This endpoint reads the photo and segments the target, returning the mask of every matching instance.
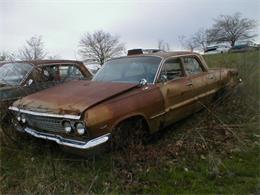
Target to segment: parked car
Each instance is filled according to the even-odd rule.
[[[65,60],[38,60],[36,61],[25,61],[7,62],[0,64],[0,111],[5,112],[8,107],[7,105],[17,99],[35,92],[69,80],[74,79],[86,79],[90,80],[92,77],[92,75],[88,69],[84,66],[82,62],[77,61]]]
[[[24,132],[38,138],[50,140],[64,146],[75,148],[80,150],[89,149],[101,145],[106,146],[108,145],[103,143],[111,143],[113,148],[121,148],[144,138],[149,134],[153,133],[199,110],[213,100],[216,95],[225,90],[232,90],[238,83],[238,72],[234,69],[209,69],[204,60],[199,54],[188,52],[159,52],[151,54],[139,54],[112,59],[106,62],[91,81],[82,80],[68,82],[28,96],[17,101],[9,108],[13,113],[17,130]]]
[[[231,47],[226,45],[213,45],[211,46],[207,46],[204,52],[204,54],[212,54],[223,53],[227,53]]]
[[[239,52],[254,51],[259,50],[259,48],[256,43],[255,43],[251,41],[240,41],[236,42],[234,46],[230,49],[230,52]]]

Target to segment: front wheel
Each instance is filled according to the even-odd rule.
[[[147,141],[148,137],[148,129],[146,124],[143,119],[138,118],[134,118],[122,122],[112,131],[111,144],[111,149],[114,150],[118,150],[128,148],[129,146],[133,146],[143,144]]]

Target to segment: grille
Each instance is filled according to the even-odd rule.
[[[36,116],[30,115],[26,115],[26,118],[28,126],[32,128],[41,130],[57,132],[64,132],[64,129],[62,125],[62,119],[53,118],[49,117]]]

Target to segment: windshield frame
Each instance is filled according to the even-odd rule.
[[[25,74],[23,78],[19,83],[15,84],[5,83],[5,84],[13,86],[22,86],[23,83],[25,83],[29,76],[32,72],[34,70],[35,66],[34,64],[28,62],[14,61],[12,62],[8,62],[1,64],[0,68],[1,67],[4,66],[6,64],[16,63],[19,64],[27,64],[31,65],[31,69]]]
[[[157,79],[158,73],[160,70],[160,68],[164,60],[163,61],[163,57],[156,55],[134,55],[132,56],[127,56],[115,58],[110,59],[105,62],[105,63],[109,62],[120,59],[131,58],[135,58],[150,57],[158,58],[160,59],[160,63],[158,63],[158,67],[155,73],[154,77],[153,82],[147,84],[155,84]],[[92,77],[91,81],[95,81],[94,79],[96,78],[97,74],[95,74],[93,78]],[[103,70],[105,66],[104,66],[105,64],[99,69],[99,71],[98,72],[102,70],[102,68]],[[114,82],[112,81],[104,81],[107,82]],[[102,82],[101,80],[100,82]],[[121,83],[123,83],[122,81]]]

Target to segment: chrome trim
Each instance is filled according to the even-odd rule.
[[[153,116],[150,117],[150,119],[153,119],[160,116],[165,114],[167,112],[163,111],[165,112],[162,112]]]
[[[156,73],[153,80],[153,84],[156,84],[157,78],[158,78],[161,71],[163,65],[165,61],[166,60],[161,57],[161,61],[159,65],[158,66]]]
[[[86,141],[87,142],[75,140],[64,138],[62,136],[50,134],[48,133],[39,132],[30,128],[27,127],[23,130],[25,130],[25,132],[35,137],[52,141],[54,141],[58,144],[75,148],[80,149],[87,149],[92,148],[99,145],[104,143],[108,141],[110,137],[110,133],[106,134],[103,135],[93,139]]]
[[[9,106],[8,110],[9,109],[10,110],[17,111],[18,113],[19,109],[17,107]]]
[[[81,116],[73,115],[65,115],[67,114],[63,115],[56,114],[42,113],[33,111],[23,110],[25,109],[20,109],[16,107],[11,106],[10,105],[9,110],[11,110],[23,113],[37,116],[52,117],[57,118],[61,118],[72,119],[79,120]]]
[[[165,114],[173,110],[177,109],[186,105],[195,101],[199,100],[199,99],[210,95],[216,93],[217,89],[213,89],[209,91],[202,94],[189,99],[181,102],[175,105],[169,107],[165,109],[165,111],[150,117],[150,119],[154,119],[155,118]]]
[[[22,62],[22,63],[31,65],[32,66],[30,70],[31,71],[28,71],[21,81],[20,80],[19,86],[27,80],[29,76],[33,71],[35,67],[36,66],[31,63],[26,62]]]

